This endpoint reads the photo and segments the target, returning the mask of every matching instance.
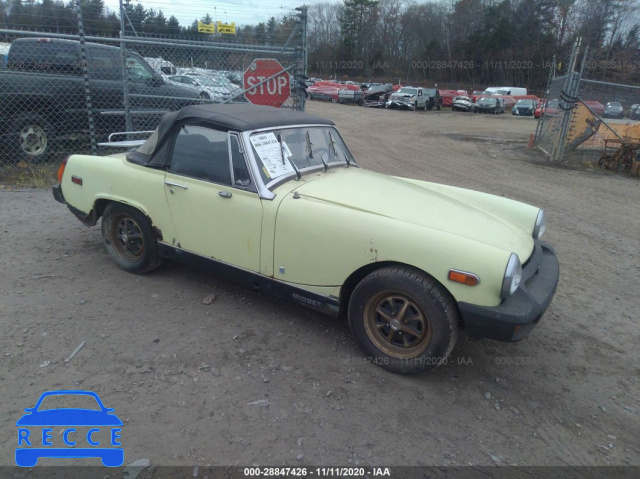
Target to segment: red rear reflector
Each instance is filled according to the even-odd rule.
[[[74,175],[71,179],[72,183],[80,185],[84,184],[82,178],[78,177]]]
[[[63,175],[69,156],[62,161],[60,166],[58,170],[57,176],[58,184],[61,184],[62,182]]]
[[[452,281],[461,283],[470,286],[475,286],[480,282],[479,277],[474,274],[456,270],[450,270],[448,275],[448,279]]]

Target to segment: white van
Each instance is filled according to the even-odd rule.
[[[487,88],[484,92],[484,94],[489,95],[501,95],[522,96],[527,95],[527,88],[515,87],[504,86],[502,87],[493,87]]]

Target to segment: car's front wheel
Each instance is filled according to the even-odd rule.
[[[404,374],[425,373],[446,362],[457,340],[459,321],[457,310],[453,298],[436,281],[417,270],[407,267],[387,267],[373,272],[363,279],[355,289],[350,299],[348,319],[352,333],[361,348],[373,363],[391,371]]]
[[[157,237],[148,219],[138,210],[129,206],[114,202],[109,204],[105,209],[102,220],[102,235],[107,251],[120,268],[128,272],[142,274],[157,268],[161,264],[162,259],[158,252]]]

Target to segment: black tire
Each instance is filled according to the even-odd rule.
[[[437,107],[437,111],[440,111],[441,109],[441,105],[438,105]]]
[[[105,209],[102,219],[102,235],[107,251],[121,269],[131,273],[141,274],[149,272],[157,268],[162,263],[162,259],[158,252],[157,237],[148,219],[138,210],[132,207],[118,203],[112,202]]]
[[[459,327],[459,319],[454,299],[436,281],[417,270],[407,267],[386,267],[373,272],[363,279],[354,290],[349,303],[348,318],[350,329],[360,347],[371,361],[385,369],[402,374],[414,374],[425,373],[446,362],[456,343]]]
[[[210,99],[210,95],[209,94],[205,92],[201,92],[199,95],[200,100],[201,99],[205,99],[209,100]]]
[[[41,116],[36,114],[28,114],[16,118],[13,122],[11,129],[11,142],[7,145],[8,149],[7,154],[18,161],[23,160],[33,163],[41,163],[46,161],[51,158],[54,132],[53,128],[47,120]]]

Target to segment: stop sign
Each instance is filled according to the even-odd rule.
[[[290,80],[289,73],[285,71],[279,62],[274,59],[256,59],[252,63],[246,70],[243,75],[245,94],[246,97],[252,104],[273,106],[279,108],[290,97]]]

